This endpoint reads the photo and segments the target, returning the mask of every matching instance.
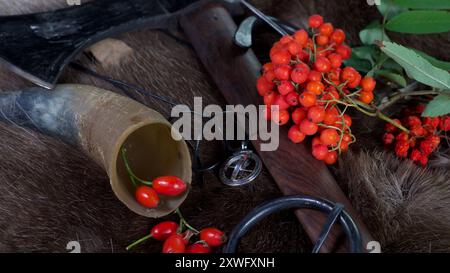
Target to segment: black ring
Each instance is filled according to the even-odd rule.
[[[325,213],[331,213],[335,207],[334,203],[324,199],[301,195],[295,195],[293,196],[285,196],[265,203],[259,206],[249,213],[231,232],[226,245],[223,250],[224,253],[235,253],[240,240],[249,230],[267,216],[273,213],[281,210],[294,208],[299,209],[312,209],[319,210]],[[361,248],[362,242],[360,232],[356,224],[349,214],[343,209],[339,215],[340,223],[348,239],[349,247],[349,252],[356,253],[361,252]]]

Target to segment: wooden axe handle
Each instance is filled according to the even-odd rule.
[[[180,24],[194,47],[200,59],[221,91],[229,104],[258,105],[262,102],[255,88],[256,79],[260,74],[261,65],[252,50],[241,49],[234,45],[233,38],[237,26],[225,8],[218,4],[210,3],[200,9],[180,17]],[[371,237],[366,227],[358,214],[352,207],[347,198],[339,187],[327,168],[323,163],[313,158],[309,149],[303,144],[293,144],[287,138],[287,128],[283,126],[280,130],[280,146],[275,152],[259,152],[260,141],[256,140],[252,142],[280,189],[285,195],[304,194],[327,199],[333,202],[338,202],[345,205],[345,210],[353,217],[361,232],[364,248]],[[327,216],[317,211],[299,210],[295,213],[313,242],[317,239]],[[341,239],[342,231],[339,227],[334,227],[322,249],[323,252],[340,251],[346,251],[346,246]]]

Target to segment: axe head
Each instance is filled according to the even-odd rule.
[[[74,6],[59,10],[48,12],[25,15],[0,17],[0,61],[6,64],[9,69],[38,85],[49,89],[53,88],[64,67],[69,64],[78,53],[88,46],[102,39],[141,27],[156,29],[165,29],[177,25],[177,21],[180,15],[198,8],[213,0],[97,0],[78,6]],[[242,13],[238,0],[213,1],[222,2],[232,13]]]

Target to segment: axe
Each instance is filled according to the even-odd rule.
[[[256,105],[261,103],[255,88],[255,82],[260,73],[261,65],[252,50],[237,46],[234,41],[237,27],[231,16],[244,15],[244,7],[250,7],[246,1],[230,0],[202,0],[198,1],[178,0],[159,1],[155,0],[98,0],[83,5],[50,12],[18,16],[0,17],[0,60],[6,63],[11,70],[45,88],[53,87],[64,67],[81,51],[88,46],[104,38],[141,27],[156,29],[166,29],[180,26],[190,40],[199,58],[210,74],[229,104]],[[342,205],[358,226],[361,234],[363,247],[371,240],[371,236],[358,213],[354,209],[324,164],[314,159],[305,144],[294,145],[286,137],[281,137],[278,150],[271,152],[260,152],[260,140],[251,141],[284,195],[303,194],[323,198]],[[313,243],[324,240],[322,226],[330,220],[322,212],[310,210],[297,210],[296,214]],[[342,244],[342,229],[334,226],[320,251],[347,251],[349,246]],[[287,128],[281,127],[280,136],[287,136]],[[275,25],[274,29],[283,34],[283,28],[277,29]],[[271,25],[275,21],[262,19]],[[289,159],[296,158],[295,164]],[[253,12],[260,17],[264,15]]]

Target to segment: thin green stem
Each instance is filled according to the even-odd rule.
[[[140,244],[152,237],[152,235],[150,234],[148,235],[147,235],[133,242],[133,243],[126,247],[126,249],[127,251]]]
[[[177,207],[176,212],[180,218],[181,222],[180,226],[182,226],[183,223],[187,228],[191,230],[196,234],[200,233],[200,232],[189,224],[185,219],[181,213],[180,209],[178,208]]]
[[[122,151],[122,156],[124,163],[125,166],[132,182],[135,187],[137,187],[137,185],[136,180],[145,185],[151,186],[152,184],[152,182],[141,179],[135,175],[130,166],[126,156],[126,149],[124,148],[122,148],[121,153]]]

